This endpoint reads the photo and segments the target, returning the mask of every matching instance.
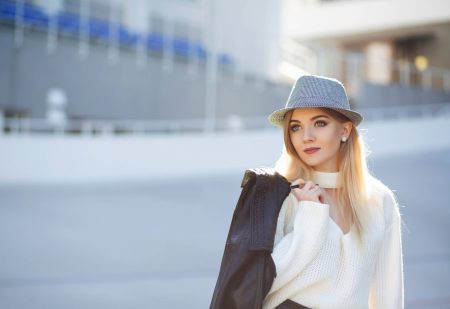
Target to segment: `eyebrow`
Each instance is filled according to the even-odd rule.
[[[311,121],[321,117],[329,118],[328,116],[324,115],[317,115],[315,116],[310,119]],[[290,122],[297,122],[301,123],[302,122],[296,119],[291,119]]]

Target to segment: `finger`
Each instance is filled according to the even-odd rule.
[[[292,185],[300,184],[304,184],[307,182],[303,179],[299,178],[297,179],[290,184]]]
[[[316,186],[309,191],[310,195],[316,197],[319,201],[320,203],[321,201],[321,188],[317,186]]]
[[[317,196],[320,202],[323,203],[324,201],[324,197],[323,192],[324,192],[320,186],[319,189],[317,192]]]
[[[304,185],[302,184],[297,184],[295,185],[291,185],[290,188],[293,189],[302,189]]]
[[[324,203],[324,197],[323,199],[322,195],[318,195],[320,196],[318,198],[321,203]]]
[[[305,191],[306,189],[307,191],[312,189],[313,188],[315,184],[313,182],[310,181],[306,182],[306,183],[304,187]]]
[[[306,181],[300,178],[296,180],[291,183],[291,188],[293,189],[297,188],[301,189],[303,188]]]
[[[307,191],[310,193],[316,194],[320,194],[320,190],[318,189],[321,189],[315,186],[314,186],[312,187]]]

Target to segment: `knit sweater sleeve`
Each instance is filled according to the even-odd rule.
[[[276,291],[286,284],[302,271],[305,267],[318,253],[325,240],[329,215],[329,205],[310,201],[298,201],[293,194],[289,194],[283,203],[279,213],[273,251],[271,255],[275,265],[277,275],[272,285],[268,295]]]
[[[372,278],[369,296],[369,309],[395,309],[404,308],[404,293],[403,270],[402,239],[401,241],[401,217],[398,205],[392,192],[384,198],[384,209],[386,228],[376,263]]]

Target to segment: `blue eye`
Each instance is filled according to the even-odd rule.
[[[296,131],[298,130],[294,129],[300,127],[298,125],[294,125],[290,127],[290,130],[295,132]]]
[[[320,124],[319,127],[325,127],[327,124],[327,122],[320,120],[316,122],[315,121],[315,125]],[[291,127],[290,125],[290,130],[294,132],[299,131],[296,129],[301,127],[298,125],[292,125]]]

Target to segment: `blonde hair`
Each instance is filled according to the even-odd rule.
[[[352,216],[357,232],[359,243],[362,243],[365,228],[369,226],[375,207],[370,208],[371,191],[374,177],[370,173],[367,166],[366,157],[366,146],[364,140],[354,125],[346,142],[342,143],[338,151],[338,165],[340,173],[337,192],[338,205],[346,205],[350,204]],[[284,143],[282,153],[280,157],[276,162],[274,168],[277,172],[286,178],[290,183],[299,178],[311,181],[313,169],[300,159],[291,141],[289,131],[289,124],[294,110],[289,110],[284,117],[283,129]],[[342,123],[350,121],[345,115],[331,109],[325,108],[319,108],[324,112],[333,118]]]

